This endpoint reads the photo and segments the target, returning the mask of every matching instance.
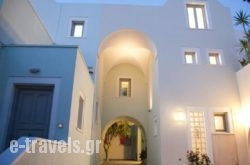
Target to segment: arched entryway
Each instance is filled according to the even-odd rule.
[[[111,124],[117,121],[122,115],[122,118],[129,122],[133,131],[134,138],[140,136],[141,136],[141,140],[137,140],[132,146],[121,145],[118,143],[123,143],[124,139],[116,139],[117,146],[116,149],[123,148],[124,153],[118,152],[114,152],[113,157],[115,159],[127,159],[139,160],[139,155],[142,149],[145,149],[146,145],[145,139],[151,139],[147,136],[153,136],[152,133],[146,133],[152,131],[149,126],[152,122],[152,116],[155,85],[157,65],[156,59],[156,51],[155,46],[151,39],[141,32],[133,29],[123,29],[111,33],[105,38],[103,40],[99,48],[97,63],[96,86],[96,98],[100,112],[102,137]],[[101,155],[102,160],[105,156],[104,151]],[[131,139],[126,139],[128,144]],[[111,160],[112,158],[112,149],[111,151]]]
[[[145,131],[144,127],[143,127],[139,121],[131,117],[126,116],[122,116],[111,120],[105,125],[103,130],[102,133],[102,140],[105,141],[105,136],[107,133],[108,129],[110,129],[114,123],[125,122],[128,124],[131,132],[130,136],[126,137],[122,136],[119,135],[112,139],[111,147],[109,149],[109,159],[111,162],[114,161],[141,161],[141,154],[146,150],[147,146]],[[106,160],[106,156],[104,153],[102,159]]]

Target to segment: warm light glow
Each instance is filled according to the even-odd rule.
[[[186,116],[184,112],[180,111],[179,111],[175,113],[174,118],[176,121],[181,122],[185,122],[186,118]]]
[[[149,91],[149,111],[151,111],[153,107],[153,99],[152,92],[152,88],[150,86]]]
[[[126,56],[131,55],[136,55],[144,53],[144,52],[141,53],[142,50],[144,50],[141,44],[141,43],[134,39],[124,38],[126,39],[120,39],[119,42],[115,43],[115,46],[117,50],[118,50],[120,54],[122,54]]]
[[[131,79],[129,78],[121,78],[119,84],[120,82],[119,87],[120,85],[119,89],[120,87],[119,92],[119,96],[131,96]]]
[[[99,48],[98,53],[102,56],[103,64],[103,68],[102,72],[104,75],[113,67],[122,63],[125,63],[133,65],[139,69],[146,75],[148,75],[148,71],[152,69],[150,64],[149,66],[150,58],[152,58],[152,63],[154,60],[154,56],[157,54],[156,49],[154,44],[150,38],[149,38],[142,33],[141,32],[129,29],[123,29],[125,30],[116,31],[107,36],[102,42]]]
[[[239,123],[243,124],[247,127],[250,127],[250,119],[249,121],[250,117],[250,109],[244,108],[242,111],[237,114],[236,118]]]

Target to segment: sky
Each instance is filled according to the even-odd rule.
[[[230,8],[231,10],[232,15],[233,15],[240,10],[242,10],[248,13],[249,15],[250,13],[250,3],[245,2],[242,0],[219,0],[223,5]]]
[[[250,3],[245,2],[242,0],[219,0],[222,4],[223,5],[226,7],[230,8],[231,12],[232,18],[236,15],[236,12],[240,12],[238,11],[242,10],[248,14],[249,16],[250,14]],[[243,30],[241,26],[234,26],[235,29],[241,31]]]
[[[238,11],[242,10],[248,14],[249,16],[250,14],[250,3],[245,2],[242,0],[218,0],[220,3],[226,7],[230,8],[231,12],[232,18],[236,15],[236,12],[240,12]],[[241,26],[234,26],[235,29],[241,31],[243,30]]]

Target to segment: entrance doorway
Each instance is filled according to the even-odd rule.
[[[122,127],[122,125],[126,124],[129,128],[129,136],[125,136],[118,134],[117,136],[113,137],[111,141],[111,145],[109,149],[108,154],[109,161],[122,161],[120,160],[127,161],[132,161],[130,160],[137,161],[141,161],[142,152],[146,152],[146,138],[144,129],[140,123],[140,122],[130,117],[120,117],[111,121],[106,125],[104,129],[103,134],[104,144],[107,136],[109,138],[111,137],[106,135],[109,132],[114,132],[114,130],[116,130],[115,124],[117,127]],[[114,127],[113,129],[111,128]],[[105,157],[104,160],[106,159]]]
[[[52,101],[54,86],[44,85],[15,85],[15,92],[12,107],[9,125],[6,142],[7,142],[6,146],[9,146],[9,142],[12,140],[15,140],[23,136],[33,137],[48,138],[49,129],[51,112],[52,105]]]

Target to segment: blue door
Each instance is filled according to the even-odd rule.
[[[39,137],[44,138],[48,138],[51,111],[52,103],[53,90],[53,86],[31,86],[17,85],[15,90],[15,94],[12,109],[7,140],[8,145],[11,140],[15,140],[23,136]]]

